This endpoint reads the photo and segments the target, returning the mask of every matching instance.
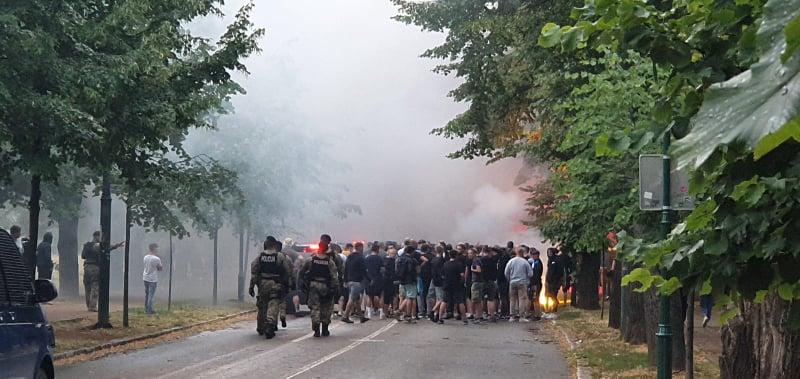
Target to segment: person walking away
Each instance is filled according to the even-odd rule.
[[[145,291],[145,314],[154,314],[155,312],[154,308],[155,296],[158,280],[158,272],[163,270],[161,259],[158,256],[158,245],[154,243],[151,243],[148,248],[148,252],[143,259],[143,279]]]
[[[558,250],[553,247],[547,248],[547,256],[548,260],[547,264],[546,283],[546,295],[548,306],[549,307],[552,301],[552,309],[547,309],[548,313],[545,313],[543,317],[547,318],[551,316],[549,312],[556,313],[558,308],[558,293],[563,281],[564,271],[561,260],[557,257]]]
[[[416,307],[417,291],[417,272],[418,266],[416,261],[413,257],[413,247],[406,246],[404,254],[398,257],[396,261],[396,273],[399,279],[402,290],[404,294],[404,298],[398,307],[405,315],[406,323],[414,323],[413,316]],[[401,314],[397,314],[398,321],[401,321]]]
[[[515,253],[514,242],[509,240],[505,249],[499,249],[497,254],[498,258],[497,268],[498,270],[497,280],[499,303],[499,311],[501,319],[509,318],[510,313],[509,284],[504,274],[507,263],[514,257]]]
[[[703,316],[702,326],[704,329],[711,320],[713,305],[713,298],[711,294],[705,295],[700,295],[700,305]]]
[[[366,290],[368,301],[367,318],[373,317],[375,314],[379,314],[379,319],[383,319],[385,315],[382,303],[382,295],[384,287],[384,278],[385,272],[384,261],[380,254],[380,245],[375,241],[371,247],[371,254],[365,258],[366,271],[368,282]]]
[[[430,245],[424,243],[421,247],[421,253],[419,258],[420,270],[418,282],[418,291],[419,297],[418,304],[418,312],[421,316],[430,318],[432,315],[432,304],[428,305],[428,293],[430,288],[431,276],[431,272],[430,261],[434,256]]]
[[[258,293],[257,304],[258,308],[257,323],[257,331],[268,339],[274,338],[277,327],[277,321],[279,317],[281,304],[284,300],[284,296],[291,282],[292,268],[291,262],[284,254],[279,252],[279,243],[272,237],[268,237],[264,244],[264,249],[251,264],[251,278],[248,292],[251,297],[255,297],[255,288],[258,287]]]
[[[497,281],[498,277],[503,275],[498,275],[499,247],[487,247],[489,246],[483,248],[482,260],[483,266],[482,276],[484,280],[485,286],[484,292],[486,300],[487,312],[490,322],[497,322],[497,311],[498,289]]]
[[[337,274],[339,282],[342,287],[337,289],[334,301],[338,303],[339,306],[336,312],[337,316],[343,316],[349,295],[344,278],[345,263],[347,258],[343,253],[341,247],[337,244],[330,243],[328,254],[334,261],[337,268]]]
[[[468,256],[472,257],[472,263],[468,269],[468,273],[471,278],[471,289],[470,287],[474,321],[477,324],[481,323],[483,316],[483,303],[485,292],[485,283],[482,275],[483,269],[483,265],[482,258],[477,255],[477,251],[474,249],[468,249]]]
[[[394,312],[398,311],[397,295],[399,284],[399,280],[396,275],[395,270],[397,255],[397,251],[394,247],[390,247],[387,252],[387,256],[383,260],[384,279],[383,288],[383,314],[388,317],[391,315],[390,310]]]
[[[99,286],[100,276],[99,261],[103,253],[101,245],[102,239],[102,233],[99,231],[94,231],[92,240],[84,244],[81,254],[81,258],[84,259],[84,274],[83,281],[87,310],[91,312],[97,312],[99,296]],[[119,247],[124,245],[124,241],[123,242],[110,246],[110,250],[114,250]]]
[[[43,236],[42,242],[38,245],[36,254],[37,264],[38,278],[50,280],[52,278],[53,264],[51,252],[52,248],[53,236],[52,232],[46,232]]]
[[[308,305],[311,310],[312,328],[315,337],[326,337],[330,335],[329,328],[334,301],[339,287],[338,270],[334,259],[329,253],[330,236],[323,234],[320,239],[318,251],[304,265],[300,272],[300,277],[302,277],[308,290]]]
[[[465,283],[464,265],[456,259],[461,254],[457,251],[450,251],[449,260],[443,266],[442,271],[443,279],[444,301],[442,308],[446,309],[449,304],[453,305],[454,314],[457,311],[459,315],[458,319],[462,320],[463,324],[468,324],[466,312],[465,299]],[[439,317],[438,324],[444,324],[443,318]]]
[[[528,315],[529,311],[528,296],[528,288],[533,271],[531,266],[524,257],[524,248],[516,248],[516,256],[509,261],[504,271],[504,275],[508,281],[509,285],[510,301],[510,322],[518,321],[529,322]]]
[[[540,258],[540,253],[537,249],[533,248],[530,253],[529,265],[531,265],[533,274],[530,281],[530,292],[531,294],[530,298],[532,303],[533,315],[533,319],[537,321],[541,319],[542,314],[541,309],[541,305],[539,302],[540,295],[542,290],[542,278],[544,266]],[[524,250],[528,250],[526,246]]]
[[[296,285],[295,280],[294,269],[289,276],[288,284],[284,288],[283,294],[279,306],[279,318],[282,329],[287,327],[286,319],[287,309],[287,303],[292,302],[293,300],[292,290],[294,290]],[[273,238],[272,239],[279,256],[281,254],[293,269],[293,259],[284,252],[284,245],[279,241]],[[291,238],[287,240],[291,242]],[[267,237],[271,239],[271,236]]]
[[[363,323],[369,320],[361,312],[361,298],[364,293],[363,283],[367,276],[367,271],[366,262],[363,253],[364,246],[362,242],[356,242],[354,249],[349,255],[345,263],[345,270],[344,274],[349,294],[349,298],[347,303],[342,321],[346,323],[354,323],[349,317],[354,311],[358,314],[361,314],[360,322]]]
[[[431,281],[429,287],[429,299],[433,299],[432,303],[430,319],[433,322],[439,322],[445,316],[447,307],[444,301],[444,283],[443,270],[445,259],[443,256],[444,252],[444,248],[441,244],[434,247],[434,256],[430,261]]]

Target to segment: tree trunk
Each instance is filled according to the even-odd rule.
[[[110,174],[106,173],[103,175],[102,186],[100,220],[102,235],[102,251],[99,258],[100,283],[99,284],[98,309],[98,321],[94,328],[111,328],[109,315],[110,293],[110,247],[111,225],[111,207],[112,199]]]
[[[633,283],[621,288],[621,303],[620,308],[621,330],[622,338],[625,342],[633,344],[642,344],[647,343],[647,330],[645,310],[645,294],[633,291],[640,286],[636,283]],[[627,262],[623,264],[620,279],[635,268]]]
[[[23,259],[27,266],[30,280],[33,281],[36,276],[36,253],[38,241],[40,207],[41,191],[40,187],[42,178],[38,175],[33,175],[31,179],[29,206],[29,240],[24,249]]]
[[[612,328],[619,329],[621,328],[621,310],[620,306],[621,296],[621,278],[622,276],[620,271],[622,263],[618,260],[614,260],[613,263],[614,270],[609,272],[609,275],[606,276],[606,291],[608,292],[609,300],[609,306],[608,313],[609,317],[608,322],[608,326]]]
[[[125,230],[124,264],[123,281],[123,327],[129,327],[129,276],[130,254],[130,245],[131,215],[131,207],[129,203],[126,206],[125,223],[126,221]]]
[[[679,294],[674,294],[670,299],[670,323],[672,335],[672,367],[673,371],[683,371],[685,363],[685,349],[683,328],[684,316],[684,310],[682,298]],[[648,348],[648,357],[651,365],[655,366],[657,361],[657,341],[656,332],[658,327],[659,311],[659,297],[655,289],[650,289],[645,294],[645,308],[646,336]]]
[[[218,236],[219,228],[213,232],[213,304],[215,307],[218,303]]]
[[[800,331],[790,329],[788,325],[792,304],[779,298],[776,294],[772,293],[760,304],[744,300],[740,305],[740,315],[731,320],[728,324],[721,328],[723,349],[719,361],[722,378],[751,378],[772,379],[797,377],[800,372]],[[796,301],[793,307],[800,307]],[[794,309],[796,315],[800,309]]]
[[[59,297],[64,298],[77,298],[79,294],[78,228],[79,217],[75,215],[70,216],[55,220],[58,224],[58,241],[57,245],[59,260]]]
[[[581,252],[577,254],[576,273],[574,288],[576,298],[573,304],[576,307],[582,309],[600,309],[598,290],[600,262],[600,255],[596,253]]]
[[[240,218],[239,223],[239,257],[237,291],[237,300],[240,302],[244,302],[244,286],[245,288],[244,275],[244,230],[243,223]]]

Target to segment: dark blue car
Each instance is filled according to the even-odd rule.
[[[0,228],[0,379],[11,378],[32,378],[41,379],[54,377],[52,354],[52,348],[55,344],[54,334],[51,326],[46,319],[39,303],[51,301],[58,295],[50,280],[38,280],[32,285],[28,278],[22,257],[10,235],[4,230]]]

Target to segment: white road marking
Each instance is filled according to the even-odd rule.
[[[355,339],[350,341],[355,342],[385,342],[385,340],[381,340],[367,339]]]
[[[322,358],[305,366],[295,373],[285,378],[287,379],[292,379],[332,359],[353,349],[368,340],[371,340],[392,327],[398,323],[395,319],[393,321],[369,335],[363,339],[357,340],[349,345]]]
[[[209,360],[189,365],[164,375],[154,378],[157,379],[163,379],[179,377],[188,371],[197,369],[206,366],[210,366],[220,362],[230,362],[232,357],[240,356],[242,352],[249,350],[259,350],[264,346],[256,345],[251,345],[217,356]],[[256,357],[260,357],[288,344],[300,342],[313,336],[313,332],[279,345],[265,351],[261,351]],[[330,330],[333,330],[342,324],[339,323],[331,325]],[[233,364],[231,364],[221,367],[224,368]],[[215,369],[215,371],[219,371],[219,369]]]

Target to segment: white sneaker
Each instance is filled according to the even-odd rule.
[[[384,311],[383,309],[379,309],[379,319],[383,320],[385,316]]]
[[[531,321],[530,319],[526,318],[522,318],[521,317],[520,322],[527,323]]]
[[[510,323],[517,322],[517,321],[514,317],[510,317],[509,320]]]
[[[365,312],[366,314],[365,318],[372,318],[372,310],[371,308],[367,308]]]

